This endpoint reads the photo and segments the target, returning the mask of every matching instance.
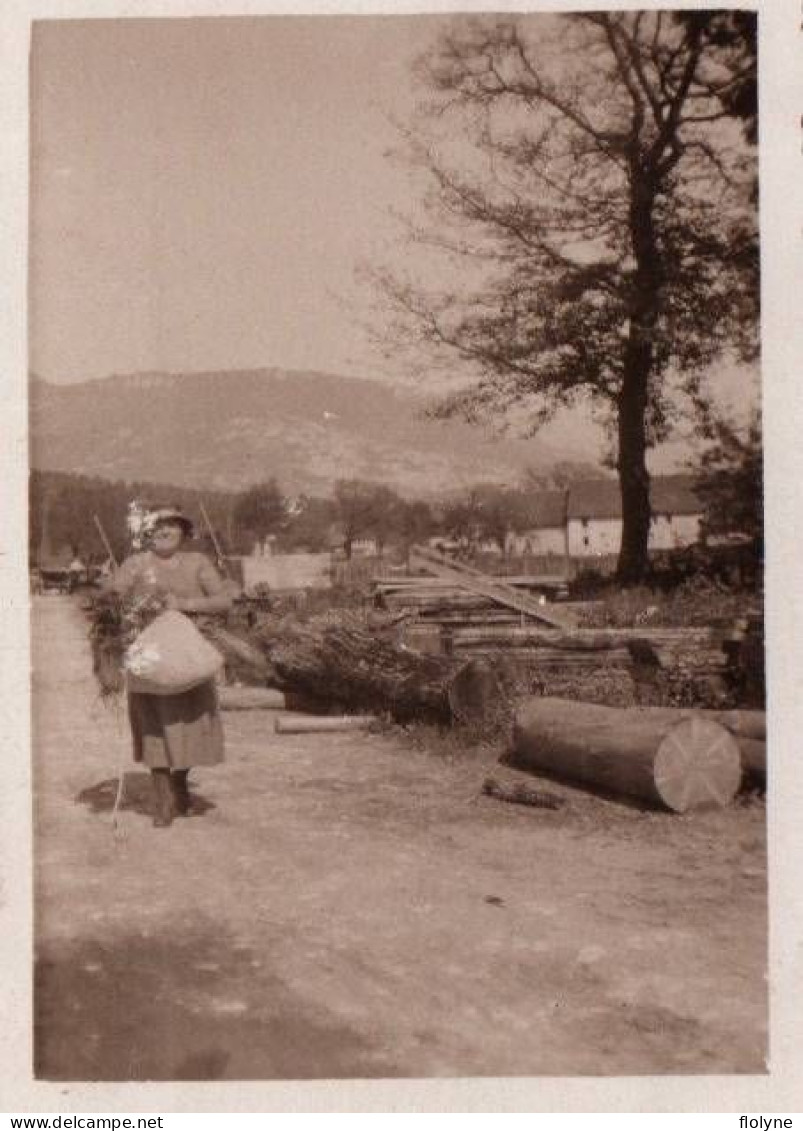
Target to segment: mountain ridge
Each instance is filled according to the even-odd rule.
[[[423,416],[429,400],[411,390],[367,378],[276,368],[184,372],[154,371],[119,374],[63,385],[32,374],[30,386],[31,463],[35,469],[93,475],[109,479],[153,480],[235,491],[274,476],[286,491],[327,494],[337,478],[361,478],[383,482],[405,494],[432,495],[482,481],[517,482],[528,467],[546,474],[557,461],[588,460],[588,444],[566,445],[539,438],[526,441],[503,438],[466,423],[434,421]]]

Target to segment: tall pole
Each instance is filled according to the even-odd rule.
[[[45,567],[50,564],[50,560],[53,555],[50,537],[50,495],[47,487],[45,487],[43,492],[42,511],[42,521],[38,552],[40,567]]]
[[[201,514],[213,544],[219,568],[228,576],[230,576],[228,566],[219,543],[207,512],[202,501],[198,501]]]
[[[102,542],[111,561],[115,568],[117,568],[118,563],[99,517],[96,513],[94,516],[93,514],[94,521],[99,533]]]

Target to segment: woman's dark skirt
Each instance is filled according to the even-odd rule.
[[[132,693],[128,694],[128,707],[133,739],[133,754],[135,762],[142,762],[150,768],[188,769],[193,766],[212,765],[224,761],[224,740],[215,684],[210,681],[180,694],[167,696]]]

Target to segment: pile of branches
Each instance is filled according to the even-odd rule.
[[[341,610],[310,616],[262,612],[257,623],[247,627],[232,618],[226,627],[198,624],[224,655],[228,674],[244,681],[278,688],[309,712],[338,711],[384,715],[402,724],[418,721],[447,725],[458,722],[464,725],[495,720],[503,704],[507,713],[509,690],[501,676],[483,661],[439,654],[422,653],[405,646],[398,630],[406,618],[373,610],[360,612]]]
[[[167,591],[154,587],[125,596],[112,592],[106,592],[94,597],[85,608],[89,621],[89,636],[93,659],[93,670],[102,699],[121,695],[125,688],[125,658],[127,650],[142,630],[167,608]]]
[[[447,689],[462,664],[447,656],[418,654],[400,645],[392,618],[373,617],[369,621],[357,614],[338,613],[314,617],[305,622],[293,617],[286,617],[272,624],[264,624],[250,634],[250,639],[264,654],[270,666],[274,686],[347,711],[382,711],[400,722],[420,718],[447,723],[452,717]]]

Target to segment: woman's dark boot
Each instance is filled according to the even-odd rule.
[[[167,827],[172,823],[174,812],[174,802],[169,769],[151,769],[153,788],[154,808],[153,825],[160,828]]]
[[[191,797],[188,785],[188,779],[189,769],[177,770],[171,772],[171,782],[175,812],[177,816],[186,817],[190,815],[191,805]]]

